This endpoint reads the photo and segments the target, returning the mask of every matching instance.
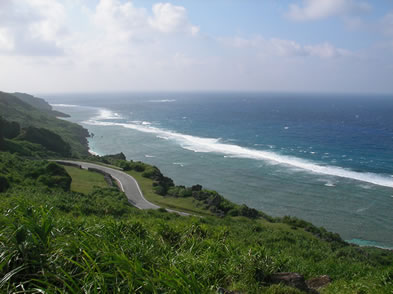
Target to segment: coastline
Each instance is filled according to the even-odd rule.
[[[89,148],[89,153],[93,155],[103,156],[106,154],[113,154],[117,152],[121,152],[123,150],[127,150],[128,152],[127,156],[131,159],[145,161],[144,159],[140,158],[140,155],[142,151],[138,150],[139,147],[128,148],[118,144],[111,144],[111,142],[116,143],[119,141],[117,141],[118,135],[114,135],[112,131],[112,135],[104,133],[104,137],[106,137],[106,140],[102,140],[103,141],[98,140],[100,136],[97,137],[97,141],[88,143],[95,145],[95,143],[100,144],[100,148],[105,154],[103,153],[101,154],[95,151],[94,148]],[[178,156],[177,155],[175,148],[174,146],[173,149],[170,149],[171,153],[173,156],[167,159],[159,154],[158,152],[154,153],[153,147],[152,150],[152,154],[154,154],[154,158],[152,159],[148,158],[147,161],[148,164],[156,165],[165,170],[165,174],[170,174],[168,175],[177,181],[175,182],[180,182],[180,184],[184,184],[188,185],[191,183],[184,183],[184,179],[185,177],[180,176],[180,181],[177,176],[180,172],[185,174],[193,165],[194,170],[196,168],[195,164],[197,163],[194,161],[187,162],[186,166],[180,171],[179,167],[177,171],[176,168],[172,168],[169,165],[173,165],[172,161],[177,162],[174,157]],[[340,235],[344,233],[345,238],[349,243],[361,246],[369,246],[381,248],[391,250],[392,247],[385,243],[380,243],[377,241],[371,241],[374,240],[378,240],[372,237],[376,237],[371,235],[370,239],[365,238],[364,233],[363,236],[364,240],[366,240],[367,244],[363,244],[363,242],[359,242],[353,241],[351,240],[356,239],[356,237],[360,234],[356,234],[348,235],[349,227],[348,225],[347,228],[347,232],[341,232],[340,230]],[[284,211],[284,214],[278,214],[275,212],[272,213],[270,209],[269,203],[263,203],[262,201],[261,207],[257,207],[258,210],[263,211],[267,211],[273,215],[274,216],[295,215],[302,219],[306,219],[308,221],[312,223],[316,223],[318,227],[319,226],[327,227],[330,232],[331,231],[334,232],[338,232],[339,230],[332,228],[333,227],[328,228],[329,226],[321,221],[319,222],[309,218],[307,218],[302,215],[298,214],[299,215],[293,214],[290,211],[286,212]],[[252,206],[252,204],[248,202],[247,203],[248,198],[237,199],[238,201],[234,199],[233,195],[229,194],[229,198],[228,195],[222,189],[222,187],[217,188],[223,196],[224,194],[226,198],[233,202],[238,203],[242,201],[251,207],[255,207],[257,206]],[[214,190],[217,189],[212,183],[214,182],[212,181],[205,183],[200,179],[202,178],[197,178],[190,184],[195,184],[196,182],[200,182],[205,186]],[[357,209],[353,208],[355,212],[356,213],[360,214],[360,212],[367,211],[363,208],[366,207],[369,209],[367,205],[363,203],[361,204],[356,204],[359,205],[359,209],[355,206],[356,208]],[[323,190],[323,193],[329,193],[333,195],[334,194],[329,191],[334,191],[332,190],[327,191]],[[152,142],[155,139],[150,139],[145,141],[147,142],[145,144]],[[97,127],[99,128],[99,126],[95,126],[96,130],[91,130],[96,133]],[[244,195],[248,195],[248,191],[244,191]],[[282,212],[282,210],[286,210],[287,208],[285,207],[283,208],[282,208],[280,212]],[[142,140],[142,145],[140,146],[151,146],[149,145],[144,145]],[[290,201],[287,205],[288,206],[293,204]],[[203,154],[199,157],[208,157]],[[221,168],[219,164],[216,168],[216,169]],[[90,126],[83,124],[85,128]],[[273,186],[268,188],[275,188],[273,187],[275,183],[273,181]],[[363,190],[368,193],[365,187]],[[146,154],[150,154],[148,149]],[[219,159],[224,162],[225,159]],[[236,160],[241,161],[241,159],[233,159]],[[169,167],[165,166],[167,162]],[[104,142],[104,141],[108,141],[107,140],[109,141],[104,144]],[[184,153],[179,155],[184,156]],[[136,156],[133,156],[134,152]],[[198,158],[196,158],[192,160],[196,160]],[[203,159],[201,160],[205,161],[207,160]],[[241,178],[237,180],[241,181]],[[322,189],[326,189],[323,186]],[[333,187],[332,189],[338,189]],[[368,186],[367,189],[371,189]],[[101,146],[103,143],[104,145],[105,146]],[[119,135],[122,136],[122,133]],[[172,171],[175,170],[175,173]],[[361,236],[359,240],[362,238]],[[146,157],[148,156],[143,155]],[[236,190],[233,191],[237,192]],[[385,236],[389,236],[389,233],[388,235]],[[163,144],[167,142],[162,143]],[[243,162],[240,163],[243,164]],[[161,147],[161,142],[160,145]],[[156,145],[151,145],[154,146]],[[227,162],[226,160],[225,163]]]
[[[372,247],[385,250],[393,251],[393,247],[391,247],[383,245],[379,245],[378,242],[377,242],[370,240],[357,239],[355,238],[356,239],[344,240],[344,241],[350,244],[352,244],[361,247]],[[89,147],[89,153],[95,156],[104,156],[109,154],[105,154],[101,155],[93,150]],[[264,210],[263,213],[265,213]]]
[[[88,151],[91,155],[96,156],[102,156],[100,154],[96,152],[89,148]]]

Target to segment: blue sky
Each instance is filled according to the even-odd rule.
[[[23,91],[35,93],[52,92],[147,91],[189,91],[193,90],[323,92],[393,93],[393,0],[211,0],[207,1],[185,0],[162,2],[151,0],[0,0],[0,91]]]

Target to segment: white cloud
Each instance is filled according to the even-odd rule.
[[[329,58],[355,55],[351,51],[335,47],[327,42],[319,44],[309,45],[302,45],[295,41],[276,38],[269,39],[265,39],[259,36],[249,39],[237,37],[233,38],[223,38],[218,40],[225,44],[237,48],[252,48],[256,50],[258,54],[266,56],[283,56],[287,57],[304,56],[302,57],[312,56],[322,58]]]
[[[55,1],[51,0],[29,0],[28,3],[30,5],[30,9],[36,14],[36,20],[31,22],[28,26],[29,32],[33,38],[41,39],[47,41],[56,41],[61,33],[65,33],[65,26],[66,14],[65,9],[63,5]]]
[[[4,28],[0,28],[0,50],[10,51],[14,49],[14,41],[8,29]]]
[[[366,2],[353,0],[302,0],[302,4],[290,4],[289,9],[287,16],[291,19],[297,21],[303,21],[318,20],[327,18],[331,16],[343,15],[367,11],[371,10],[371,6]]]
[[[153,17],[149,17],[149,23],[151,26],[159,31],[166,33],[177,32],[182,32],[191,33],[193,36],[199,32],[199,27],[191,25],[188,19],[185,7],[175,6],[169,3],[158,3],[153,6]]]
[[[145,6],[152,1],[103,0],[0,0],[0,90],[13,91],[46,91],[51,92],[157,90],[256,90],[301,91],[306,90],[321,91],[359,90],[392,91],[391,79],[393,54],[391,38],[372,53],[360,51],[365,58],[354,58],[358,53],[339,48],[328,42],[303,43],[296,39],[296,33],[286,38],[243,37],[220,38],[196,35],[199,29],[188,17],[186,8],[167,3],[157,3],[151,6]],[[297,7],[304,19],[314,19],[337,15],[345,18],[356,16],[352,13],[362,7],[342,6],[336,3],[357,4],[352,0],[334,2],[336,6],[326,6],[324,12],[315,8],[322,2],[332,0],[306,1],[299,0]],[[392,14],[388,12],[384,18],[374,22],[374,31],[381,35],[382,26],[387,37],[392,35]],[[301,11],[311,5],[315,7],[308,12]]]
[[[322,58],[329,58],[345,56],[354,56],[356,55],[352,52],[348,50],[343,49],[334,47],[334,46],[327,42],[321,44],[304,46],[304,50],[311,56],[316,56]]]
[[[93,21],[95,25],[108,33],[113,39],[117,39],[121,41],[126,41],[135,36],[144,33],[147,27],[147,14],[144,9],[135,7],[132,2],[126,2],[123,4],[116,0],[100,0],[92,17]]]
[[[62,37],[66,34],[65,23],[66,14],[63,5],[53,0],[2,0],[0,7],[0,53],[5,52],[9,54],[28,55],[53,55],[61,54],[60,44]]]
[[[152,10],[152,16],[146,9],[135,7],[131,1],[127,1],[123,3],[117,0],[100,0],[92,17],[94,24],[109,33],[112,39],[116,39],[120,41],[125,41],[147,39],[151,38],[156,33],[184,33],[194,35],[199,31],[198,27],[191,24],[187,16],[187,10],[181,6],[175,6],[169,3],[158,3],[153,5]]]

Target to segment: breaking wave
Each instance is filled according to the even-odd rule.
[[[149,100],[149,102],[154,103],[167,103],[174,102],[177,100],[173,99],[164,99],[160,100]]]
[[[51,106],[56,107],[79,107],[81,106],[70,104],[50,104]]]
[[[318,174],[333,176],[350,179],[387,187],[393,188],[393,178],[390,176],[385,176],[373,173],[362,172],[358,172],[335,166],[322,165],[300,158],[278,154],[274,152],[247,148],[237,145],[220,142],[220,138],[204,138],[175,132],[158,128],[142,122],[129,122],[125,123],[104,121],[101,119],[116,119],[120,118],[108,110],[101,112],[101,115],[84,122],[86,124],[101,126],[118,126],[142,132],[156,135],[156,137],[163,138],[177,142],[182,148],[196,152],[205,152],[223,154],[227,157],[245,158],[266,161],[272,164],[280,164],[285,165],[306,171]]]

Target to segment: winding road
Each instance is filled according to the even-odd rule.
[[[150,202],[145,199],[141,190],[137,182],[133,177],[122,171],[108,167],[96,164],[78,161],[62,160],[56,160],[59,164],[64,163],[68,163],[78,165],[85,169],[92,168],[100,170],[105,172],[111,175],[120,185],[121,189],[125,194],[131,204],[136,207],[140,209],[159,209],[160,207]],[[189,216],[190,214],[169,209],[166,208],[167,211],[179,214],[185,216]]]

